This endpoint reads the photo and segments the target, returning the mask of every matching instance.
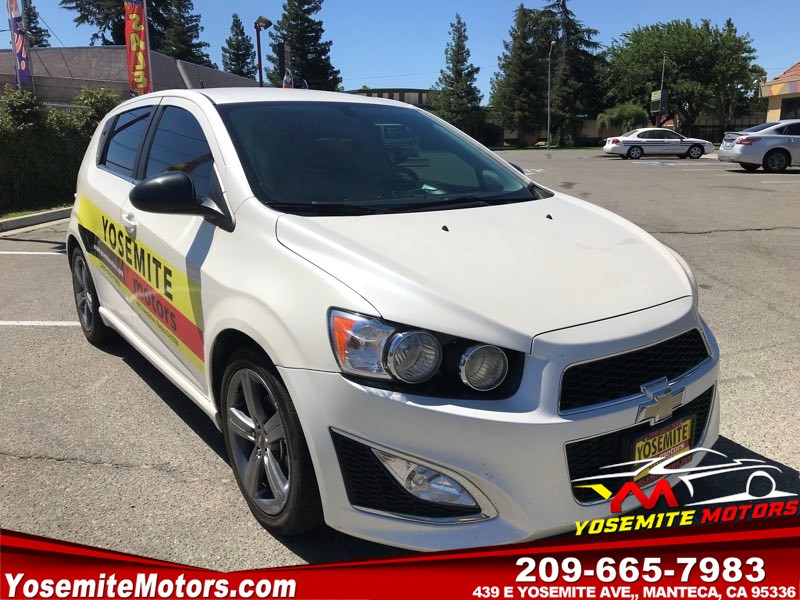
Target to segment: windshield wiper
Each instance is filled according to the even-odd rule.
[[[502,196],[483,196],[471,194],[464,194],[462,195],[453,195],[443,199],[426,202],[393,205],[391,206],[399,212],[410,212],[432,210],[440,210],[456,208],[466,208],[483,207],[527,200],[523,198],[519,198]]]
[[[388,214],[396,211],[381,207],[368,206],[352,203],[268,203],[267,206],[276,210],[284,212],[315,215],[358,215],[381,214]]]

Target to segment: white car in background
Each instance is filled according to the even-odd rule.
[[[644,156],[652,156],[673,155],[684,158],[698,159],[705,154],[709,154],[715,151],[714,145],[706,140],[686,137],[681,134],[666,128],[642,128],[631,130],[619,136],[608,137],[602,151],[606,154],[615,154],[624,159],[638,159]]]
[[[719,435],[718,346],[698,312],[696,282],[685,260],[646,232],[602,208],[536,185],[504,160],[447,123],[405,103],[346,94],[261,88],[160,91],[123,102],[100,123],[82,162],[67,240],[77,310],[82,330],[91,343],[101,343],[113,328],[215,421],[222,431],[230,465],[243,496],[256,519],[274,534],[298,534],[322,524],[363,538],[408,548],[434,550],[518,542],[569,531],[576,522],[608,516],[608,503],[570,481],[596,474],[603,466],[713,444]],[[204,497],[186,497],[186,510],[202,514]]]
[[[735,162],[748,171],[754,171],[761,167],[767,172],[778,173],[793,165],[800,165],[800,119],[767,122],[738,132],[726,132],[719,150],[718,160],[728,162]]]

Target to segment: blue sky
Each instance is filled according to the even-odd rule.
[[[478,85],[488,99],[490,81],[519,0],[331,0],[327,0],[320,14],[326,28],[326,39],[333,40],[332,61],[341,72],[346,90],[361,87],[428,87],[435,81],[444,62],[444,48],[448,38],[449,24],[458,11],[467,23],[473,63],[480,67]],[[585,24],[599,30],[598,41],[605,45],[633,26],[680,18],[699,20],[706,17],[719,24],[732,17],[740,32],[749,32],[758,52],[758,60],[772,78],[800,59],[800,0],[772,0],[766,3],[747,0],[671,0],[665,3],[655,3],[638,0],[571,0],[570,7]],[[251,0],[194,0],[195,11],[202,15],[203,39],[211,44],[209,51],[213,61],[221,65],[220,48],[229,33],[231,13],[238,12],[249,31],[259,11],[274,21],[280,16],[281,0],[255,2]],[[33,0],[44,20],[66,46],[88,45],[92,28],[74,26],[72,12],[59,8],[57,0]],[[532,9],[542,7],[544,0],[528,0],[524,4]],[[51,45],[58,46],[60,41],[51,36]]]

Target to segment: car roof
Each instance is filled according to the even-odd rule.
[[[266,87],[229,87],[227,88],[180,89],[158,91],[142,96],[136,96],[137,100],[149,97],[181,97],[195,100],[204,97],[216,104],[223,104],[278,101],[287,102],[344,102],[394,106],[411,109],[417,109],[412,105],[398,101],[381,98],[370,97],[358,94],[301,89]]]

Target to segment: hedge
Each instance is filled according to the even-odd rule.
[[[9,212],[50,206],[71,202],[74,194],[77,174],[88,143],[98,123],[106,113],[121,101],[119,95],[108,90],[83,88],[75,97],[73,104],[82,108],[60,109],[46,109],[39,98],[27,90],[18,90],[6,85],[0,98],[0,215]]]

